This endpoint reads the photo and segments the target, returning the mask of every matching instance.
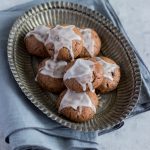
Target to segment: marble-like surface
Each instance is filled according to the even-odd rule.
[[[150,0],[144,0],[146,1],[140,0],[110,0],[111,3],[115,9],[118,15],[121,20],[124,27],[135,46],[139,52],[144,61],[150,70],[150,52],[149,48],[150,38]],[[99,144],[99,149],[102,150],[150,150],[150,112],[147,112],[126,120],[125,125],[120,129],[111,133],[103,135],[98,138]],[[11,0],[9,1],[2,1],[2,5],[0,5],[0,10],[8,8],[17,4],[23,3],[31,0]],[[9,149],[2,140],[2,135],[0,130],[0,150],[7,150]]]
[[[150,70],[150,48],[149,50],[150,42],[150,0],[113,0],[109,0],[112,5],[117,13],[125,29],[131,40],[140,54],[144,61]]]

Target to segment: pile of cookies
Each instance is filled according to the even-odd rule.
[[[39,65],[36,77],[35,79],[41,87],[50,92],[60,94],[57,100],[58,113],[75,122],[83,122],[88,120],[92,118],[96,114],[96,110],[100,102],[95,92],[95,89],[99,90],[101,94],[102,93],[106,93],[111,91],[115,89],[119,83],[120,77],[120,67],[111,59],[103,56],[95,57],[100,53],[101,45],[101,41],[99,36],[94,30],[89,28],[85,28],[81,29],[73,25],[67,25],[65,26],[57,25],[53,27],[41,25],[28,33],[25,38],[25,43],[27,51],[32,55],[43,58],[43,61]]]

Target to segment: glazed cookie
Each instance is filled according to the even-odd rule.
[[[88,120],[92,118],[96,112],[96,108],[97,108],[99,103],[97,95],[94,93],[89,91],[87,92],[76,93],[75,91],[68,90],[64,90],[60,95],[57,100],[57,104],[58,112],[64,116],[72,121],[77,122],[83,122]]]
[[[70,63],[66,66],[65,71],[64,77],[63,79],[66,86],[70,89],[74,91],[79,92],[88,91],[88,90],[92,91],[96,88],[102,83],[103,77],[103,69],[102,65],[98,63],[95,59],[89,58],[91,59],[84,59],[80,58],[78,59],[77,59],[73,62]]]
[[[100,51],[101,46],[101,42],[100,38],[96,32],[96,31],[93,30],[88,28],[84,28],[86,29],[80,29],[81,33],[83,37],[83,48],[79,56],[79,57],[83,58],[84,57],[92,57],[97,56]]]
[[[104,71],[104,78],[102,84],[96,89],[100,90],[101,93],[104,93],[114,90],[117,86],[119,82],[121,74],[120,71],[120,67],[111,59],[106,57],[100,56],[102,57],[96,57],[96,59],[99,63],[103,65]]]
[[[42,61],[39,66],[38,71],[36,78],[36,80],[42,88],[43,88],[51,92],[58,93],[65,89],[65,86],[63,82],[64,69],[67,64],[68,63],[64,61],[60,61],[56,62],[50,59],[46,59]]]
[[[49,33],[48,37],[45,43],[47,51],[51,57],[55,60],[66,60],[66,61],[70,60],[74,60],[81,52],[83,45],[82,34],[81,36],[80,30],[73,25],[63,26],[57,25],[57,26],[51,29]]]
[[[40,57],[47,57],[49,56],[48,52],[47,52],[44,44],[46,39],[47,39],[49,30],[50,30],[50,28],[46,26],[42,25],[41,25],[37,27],[33,30],[27,33],[26,37],[25,38],[25,43],[27,51],[32,55],[34,55]]]

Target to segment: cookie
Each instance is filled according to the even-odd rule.
[[[60,61],[56,62],[50,59],[46,59],[42,61],[39,66],[38,71],[36,78],[36,79],[40,86],[50,92],[59,93],[65,89],[65,86],[63,82],[64,69],[67,64],[68,63],[64,61]]]
[[[97,33],[97,32],[91,29],[87,28],[83,29],[80,29],[83,39],[83,48],[79,56],[77,56],[82,58],[85,57],[93,57],[98,55],[100,51],[101,46],[101,42],[100,38]]]
[[[111,91],[115,89],[117,86],[119,82],[121,74],[120,72],[120,68],[112,59],[102,56],[100,57],[96,57],[96,59],[102,66],[103,64],[104,72],[104,78],[101,85],[96,89],[100,90],[101,93],[106,93]]]
[[[63,60],[67,61],[74,60],[81,52],[83,45],[82,34],[81,36],[80,30],[73,25],[63,26],[57,25],[57,26],[51,29],[49,33],[48,37],[45,44],[46,46],[47,51],[51,57],[52,58],[55,60]]]
[[[37,27],[33,30],[28,33],[27,34],[25,38],[25,43],[27,51],[32,55],[36,55],[35,56],[46,58],[44,57],[49,57],[49,56],[48,52],[47,52],[44,44],[46,39],[47,39],[48,33],[50,29],[49,27],[42,25],[41,25]]]
[[[76,93],[76,92],[69,90],[64,90],[60,95],[57,100],[57,103],[58,113],[61,114],[70,120],[74,122],[84,122],[88,120],[92,119],[92,118],[96,112],[96,108],[97,108],[99,103],[97,95],[94,93],[89,91],[87,92]]]
[[[74,91],[79,92],[88,91],[88,90],[92,91],[96,88],[102,83],[103,77],[103,69],[102,65],[98,63],[98,62],[91,58],[90,59],[86,58],[87,59],[78,58],[80,59],[77,59],[73,62],[70,63],[66,66],[65,71],[64,77],[63,79],[66,86],[68,88]]]

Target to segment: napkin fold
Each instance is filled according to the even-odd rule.
[[[5,137],[7,142],[9,143],[12,150],[26,150],[30,149],[43,150],[51,149],[58,150],[79,150],[86,149],[95,150],[99,149],[97,141],[98,132],[83,132],[77,131],[64,127],[48,118],[33,105],[24,95],[18,86],[11,73],[9,67],[7,57],[7,41],[10,29],[15,20],[31,7],[45,1],[40,0],[36,0],[25,4],[16,6],[4,11],[0,11],[0,84],[1,82],[0,91],[0,125]],[[107,0],[85,0],[69,0],[72,2],[84,5],[100,12],[114,23],[115,27],[116,25],[126,37],[134,49],[137,56],[142,74],[142,87],[139,99],[139,102],[131,114],[131,116],[150,109],[150,95],[149,91],[150,85],[150,74],[147,68],[138,54],[133,45],[130,41],[123,28],[117,16],[111,6]],[[116,126],[111,129],[99,133],[99,135],[105,133],[112,131],[120,127],[124,124],[123,122]]]

